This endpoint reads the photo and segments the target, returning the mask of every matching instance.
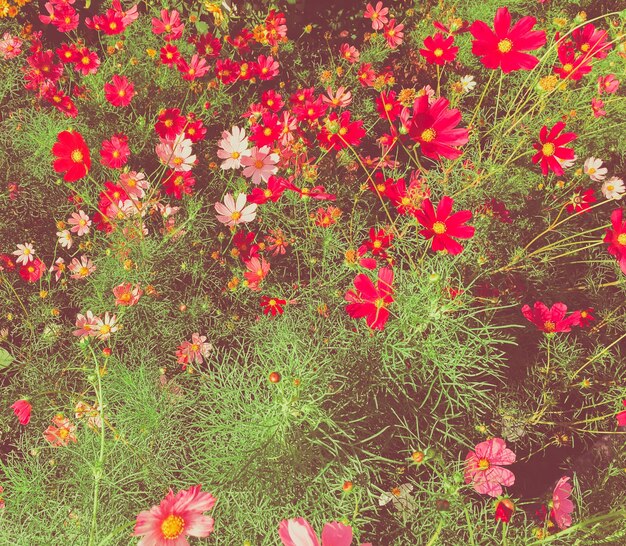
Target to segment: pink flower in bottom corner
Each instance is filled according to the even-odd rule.
[[[137,546],[189,546],[186,536],[207,537],[213,531],[214,519],[202,513],[212,509],[217,500],[209,493],[201,491],[201,485],[196,485],[175,494],[171,490],[158,506],[154,506],[148,511],[142,511],[137,517],[133,536],[143,536]]]
[[[572,519],[571,515],[574,509],[574,504],[569,498],[572,492],[572,485],[568,483],[571,477],[565,476],[560,478],[553,491],[551,516],[554,520],[560,529],[566,529],[572,525]]]
[[[322,531],[321,540],[321,544],[308,521],[303,518],[294,518],[287,520],[282,520],[279,526],[279,536],[284,546],[350,546],[353,536],[351,527],[337,522],[327,523]],[[362,546],[371,546],[371,544],[362,544]]]
[[[23,425],[27,425],[30,421],[32,405],[28,401],[24,399],[20,399],[15,402],[11,407],[19,421]]]
[[[494,438],[477,444],[474,451],[469,452],[466,458],[465,479],[466,484],[472,483],[476,492],[494,497],[500,496],[503,491],[502,486],[512,486],[515,481],[515,476],[511,471],[502,467],[514,463],[516,459],[515,454],[507,448],[504,440],[499,438]]]

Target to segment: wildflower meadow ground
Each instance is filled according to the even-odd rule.
[[[626,11],[621,0],[260,1],[0,0],[0,545],[23,546],[511,546],[626,545],[626,100]]]

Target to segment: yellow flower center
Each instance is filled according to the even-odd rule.
[[[421,135],[421,140],[428,143],[429,142],[433,141],[436,137],[436,132],[433,128],[429,128],[425,130],[424,130]]]
[[[256,160],[254,164],[255,168],[260,169],[264,166],[263,161],[259,160]]]
[[[231,215],[231,219],[235,221],[241,218],[241,212],[237,211],[234,211]]]
[[[441,57],[443,54],[443,50],[439,48],[438,48],[434,50],[434,55],[437,57]]]
[[[606,190],[607,188],[607,191],[611,192],[615,189],[613,185],[607,185]]]
[[[588,170],[588,174],[591,175],[595,174],[596,170],[594,167],[590,167]]]
[[[126,94],[127,93],[123,90],[119,90],[118,94],[120,97],[124,97]]]
[[[626,246],[626,233],[623,233],[619,235],[617,239],[618,243],[618,244]]]
[[[550,321],[546,321],[544,324],[544,330],[547,332],[554,332],[556,328],[556,326],[554,322]]]
[[[385,299],[379,298],[377,299],[376,299],[374,303],[376,307],[377,308],[379,309],[385,307],[386,304],[384,300]]]
[[[487,470],[490,466],[490,462],[485,458],[481,458],[478,462],[478,468],[481,470]]]
[[[161,525],[161,531],[165,539],[173,540],[178,538],[182,533],[184,529],[184,520],[179,516],[171,514],[165,519]]]
[[[573,65],[570,63],[568,63],[563,66],[563,70],[566,72],[571,72],[573,69]]]
[[[173,126],[173,120],[169,119],[167,119],[166,121],[165,119],[164,125],[169,128]]]
[[[120,156],[120,152],[118,150],[114,150],[116,151],[113,151],[112,155],[114,158],[118,158]]]
[[[79,163],[83,161],[83,155],[81,151],[77,149],[71,153],[71,160],[75,163]]]
[[[396,487],[391,490],[391,492],[394,496],[399,497],[401,493],[401,492],[400,488]]]
[[[445,233],[446,231],[446,226],[444,222],[438,221],[434,223],[432,228],[435,233],[435,234],[440,235]]]
[[[64,440],[68,437],[69,433],[69,431],[65,428],[60,428],[58,432],[59,437]]]
[[[542,146],[542,152],[544,156],[548,157],[553,156],[556,150],[555,145],[552,143],[547,143]]]
[[[170,32],[172,30],[172,26],[169,24],[165,24],[167,25],[164,25],[165,30],[168,32]]]
[[[234,159],[238,159],[240,157],[240,153],[238,152],[233,152],[231,155],[232,158]]]
[[[276,306],[277,304],[276,300],[275,299],[271,299],[270,301],[269,299],[268,305],[272,307]]]
[[[87,65],[90,63],[90,58],[88,56],[84,56],[81,60],[82,64]]]
[[[581,51],[585,52],[589,51],[590,47],[590,45],[589,43],[585,43],[580,46]]]
[[[498,50],[502,53],[506,53],[510,52],[513,46],[512,40],[508,39],[504,39],[499,42],[497,48],[498,46]]]
[[[373,243],[374,248],[381,248],[382,244],[382,242],[378,240]]]
[[[272,130],[270,128],[266,128],[263,130],[263,134],[266,136],[270,136],[272,134]]]
[[[105,335],[111,332],[111,328],[109,325],[105,324],[102,326],[101,326],[100,330],[99,330],[101,334]]]
[[[89,270],[87,267],[83,266],[84,267],[81,267],[79,271],[79,275],[84,276],[88,276],[89,274]]]

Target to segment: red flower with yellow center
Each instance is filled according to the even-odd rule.
[[[444,196],[439,203],[436,212],[429,198],[424,199],[421,209],[417,210],[414,214],[420,224],[425,228],[419,232],[427,239],[432,239],[432,251],[445,251],[453,255],[459,254],[464,247],[453,238],[468,239],[474,237],[475,227],[463,225],[473,217],[470,210],[464,210],[451,214],[454,201],[449,196]]]
[[[57,159],[53,163],[54,170],[58,173],[65,172],[63,179],[68,182],[74,182],[86,176],[91,166],[91,162],[89,150],[81,134],[75,131],[63,131],[57,135],[57,141],[52,148],[52,152]]]

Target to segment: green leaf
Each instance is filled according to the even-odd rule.
[[[207,32],[209,28],[208,24],[204,21],[198,20],[195,25],[198,32],[198,33],[203,34]]]
[[[0,348],[0,370],[1,370],[8,367],[12,363],[14,359],[13,357],[6,349]]]

